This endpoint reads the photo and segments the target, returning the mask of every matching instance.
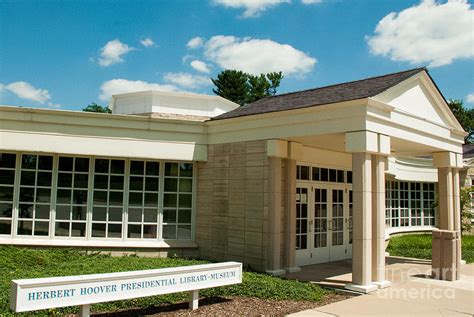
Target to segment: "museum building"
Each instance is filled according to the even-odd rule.
[[[239,260],[253,269],[277,275],[298,270],[300,266],[353,258],[353,285],[357,290],[370,291],[386,282],[384,272],[385,240],[395,232],[430,231],[435,228],[459,232],[459,170],[463,167],[462,146],[465,133],[450,110],[443,96],[424,67],[402,72],[324,87],[268,97],[242,107],[218,96],[150,91],[114,95],[109,103],[114,114],[106,114],[0,106],[0,244],[9,245],[73,247],[147,253],[158,256],[173,254],[219,260]]]

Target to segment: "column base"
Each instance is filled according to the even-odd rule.
[[[300,272],[301,270],[301,268],[296,266],[296,267],[285,268],[284,270],[288,273],[293,273]]]
[[[346,289],[357,292],[364,293],[366,294],[377,290],[378,288],[378,286],[373,284],[363,285],[350,284],[346,284],[345,286],[345,290]]]
[[[379,289],[383,289],[391,286],[391,282],[387,280],[383,280],[385,281],[372,282],[372,284],[376,285],[378,288]]]
[[[273,276],[280,276],[286,274],[286,271],[282,269],[278,269],[276,270],[266,270],[265,273],[266,273]]]

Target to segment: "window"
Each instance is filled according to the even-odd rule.
[[[297,187],[296,192],[297,190],[296,199],[296,249],[299,250],[307,249],[308,247],[307,243],[308,229],[307,225],[308,221],[308,188],[301,188]]]
[[[159,186],[160,164],[159,162],[131,160],[130,165],[129,187],[128,218],[128,238],[156,239],[158,237],[159,195]]]
[[[316,167],[312,167],[311,172],[312,180],[315,181],[327,182],[340,183],[346,183],[346,179],[345,175],[347,172],[347,184],[352,182],[352,171],[347,171],[336,169],[332,169]],[[302,179],[301,177],[299,178],[298,174],[296,179]],[[304,166],[300,166],[302,171]],[[306,171],[302,174],[306,175]],[[309,169],[308,171],[308,178],[309,176]]]
[[[49,236],[49,231],[51,204],[52,171],[53,167],[53,156],[22,154],[21,159],[19,198],[19,209],[17,235]]]
[[[93,195],[92,218],[92,230],[91,235],[95,238],[122,238],[122,233],[124,192],[125,160],[109,159],[95,158],[94,172]]]
[[[62,237],[86,237],[87,206],[88,200],[89,174],[89,158],[71,157],[59,157],[57,180],[56,200],[55,221],[55,236]]]
[[[433,183],[424,183],[423,186],[423,205],[424,225],[429,225],[434,226],[435,224],[435,187]]]
[[[422,203],[421,196],[421,183],[410,183],[410,199],[411,221],[411,226],[421,226],[422,224],[422,220],[421,203]]]
[[[193,184],[193,165],[189,163],[176,163],[166,162],[164,170],[164,184],[163,207],[163,239],[191,239],[191,230],[193,198],[192,194]]]
[[[5,234],[10,235],[12,231],[12,218],[13,212],[14,190],[15,176],[16,158],[16,154],[6,153],[0,153],[0,235]]]
[[[297,165],[297,179],[300,180],[310,180],[310,168],[309,166]]]

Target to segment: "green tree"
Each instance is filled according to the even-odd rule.
[[[460,124],[463,128],[469,134],[465,138],[465,143],[474,143],[474,108],[469,109],[463,105],[463,100],[448,100],[448,104],[455,117],[456,117]]]
[[[87,112],[107,113],[112,113],[111,109],[107,106],[103,106],[99,105],[94,102],[93,102],[81,110]]]
[[[283,77],[282,72],[274,72],[266,74],[252,75],[240,71],[232,70],[225,70],[217,75],[217,78],[210,78],[216,87],[212,90],[215,94],[239,104],[240,105],[253,102],[268,96],[275,95]]]

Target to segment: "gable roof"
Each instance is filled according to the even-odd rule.
[[[274,96],[266,97],[250,104],[246,104],[240,107],[211,119],[215,120],[232,118],[266,113],[282,111],[329,104],[372,97],[381,93],[407,79],[423,71],[428,71],[423,67],[395,73],[359,80],[306,90],[288,93]]]

